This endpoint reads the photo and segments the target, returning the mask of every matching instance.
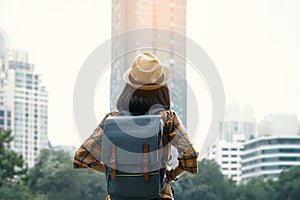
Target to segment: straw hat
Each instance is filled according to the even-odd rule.
[[[153,54],[149,52],[144,52],[139,54],[135,57],[133,62],[131,68],[125,71],[123,77],[126,83],[135,88],[143,90],[153,90],[158,88],[161,87],[167,83],[170,78],[171,74],[171,69],[161,64],[160,60]]]

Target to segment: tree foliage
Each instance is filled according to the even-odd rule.
[[[277,198],[275,199],[284,199],[289,200],[300,199],[300,166],[294,166],[287,171],[283,171],[279,176],[279,178],[274,187],[277,195],[276,196]]]
[[[34,194],[40,198],[45,198],[49,200],[63,199],[67,200],[86,199],[103,199],[105,195],[106,191],[106,184],[104,175],[94,171],[90,169],[83,169],[77,170],[73,169],[72,163],[72,159],[66,152],[62,151],[47,150],[43,150],[40,155],[39,160],[33,169],[29,173],[27,177],[27,182],[29,187]]]
[[[199,175],[194,175],[186,173],[180,177],[180,180],[174,184],[175,195],[176,199],[216,199],[214,200],[223,199],[227,199],[230,197],[234,196],[234,192],[233,187],[236,185],[233,181],[223,176],[219,169],[219,166],[215,162],[208,160],[203,160],[201,163],[200,161],[198,166],[199,170]]]
[[[29,198],[29,193],[26,187],[22,183],[21,177],[26,173],[26,167],[24,167],[24,162],[21,156],[15,152],[4,147],[9,145],[12,142],[13,138],[11,135],[11,131],[6,131],[0,128],[0,199],[7,199],[5,200],[14,199],[19,199],[21,200]]]
[[[11,150],[6,149],[4,145],[8,145],[12,142],[13,138],[11,135],[11,131],[4,131],[1,127],[0,130],[0,186],[8,182],[11,182],[16,176],[21,175],[26,173],[26,168],[24,168],[24,162],[21,155],[19,155],[15,152]]]
[[[275,191],[270,181],[264,181],[263,178],[259,177],[254,177],[256,178],[252,178],[247,184],[242,184],[238,186],[237,187],[238,194],[237,195],[237,199],[242,200],[253,200],[270,199],[274,199],[275,197],[274,195]]]
[[[300,196],[300,166],[293,167],[288,170],[281,173],[277,180],[265,180],[260,177],[254,178],[245,184],[237,184],[232,180],[222,175],[217,164],[215,162],[208,160],[204,160],[198,163],[199,169],[199,175],[194,175],[187,173],[182,176],[177,182],[172,185],[175,191],[175,196],[176,200],[195,199],[201,199],[212,200],[225,199],[248,200],[259,200],[264,199],[269,200],[297,200]]]

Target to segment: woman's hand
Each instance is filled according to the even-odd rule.
[[[170,170],[168,169],[166,169],[166,175],[167,183],[173,182],[172,181],[172,180],[170,176]],[[172,170],[172,169],[171,168],[171,170]]]
[[[173,173],[173,169],[171,168],[167,168],[166,171],[166,175],[167,183],[174,182],[172,181],[176,181],[179,179],[175,177],[174,177]]]

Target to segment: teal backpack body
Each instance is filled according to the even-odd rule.
[[[109,117],[105,123],[102,141],[102,161],[106,167],[107,192],[113,200],[116,199],[150,199],[159,198],[166,183],[166,166],[162,163],[167,163],[161,159],[163,159],[162,152],[163,145],[162,141],[163,133],[163,121],[161,115],[143,115],[139,116],[119,116]]]

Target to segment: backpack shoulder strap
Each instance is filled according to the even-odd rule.
[[[144,180],[145,182],[149,182],[149,165],[148,167],[149,163],[149,144],[144,144],[143,147],[144,158],[143,162],[144,168]]]

